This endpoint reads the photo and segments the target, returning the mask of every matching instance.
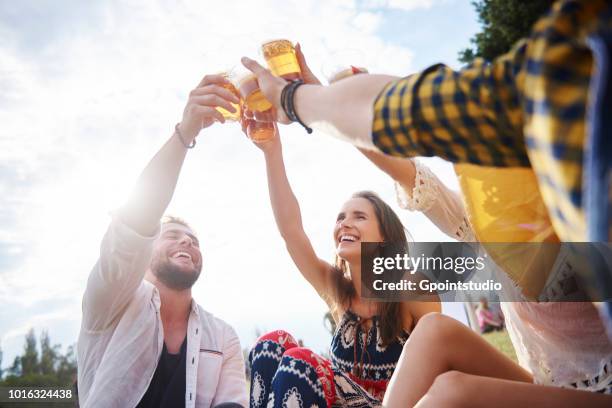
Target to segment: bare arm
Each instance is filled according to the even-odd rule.
[[[401,158],[390,156],[374,151],[361,148],[357,149],[381,170],[390,176],[394,180],[399,183],[406,192],[411,193],[415,186],[416,171],[416,167],[414,163],[411,159]]]
[[[355,75],[326,87],[311,85],[299,86],[293,98],[295,110],[305,124],[341,138],[357,146],[381,151],[387,154],[404,157],[437,156],[455,162],[469,162],[481,165],[510,166],[529,166],[522,129],[520,95],[520,81],[514,81],[524,66],[525,44],[521,43],[507,54],[490,63],[479,60],[458,72],[439,64],[404,78],[384,75]],[[256,75],[263,93],[274,106],[282,123],[290,123],[281,106],[280,96],[287,82],[273,75],[255,61],[244,57],[241,62]]]
[[[270,201],[278,229],[285,242],[288,251],[296,266],[309,283],[313,286],[320,296],[327,302],[329,301],[330,276],[332,269],[330,264],[318,258],[304,230],[299,205],[288,181],[282,154],[282,147],[277,133],[273,139],[258,145],[264,152],[268,181]]]
[[[123,222],[140,234],[147,236],[154,232],[173,195],[187,150],[178,136],[174,134],[164,145],[151,160],[141,174],[134,189],[127,202],[119,211],[119,215]],[[220,76],[213,75],[203,78],[198,87],[191,92],[179,129],[185,143],[191,143],[198,134],[200,130],[213,124],[215,120],[224,122],[223,116],[215,110],[215,106],[220,106],[233,111],[230,101],[236,102],[237,98],[221,86],[225,80]]]
[[[90,273],[83,301],[83,327],[90,331],[104,330],[119,317],[142,283],[145,272],[150,265],[154,236],[160,220],[172,197],[187,150],[183,142],[191,143],[202,127],[210,126],[215,120],[223,121],[222,115],[215,110],[215,106],[223,106],[233,110],[228,100],[234,100],[233,95],[219,86],[220,76],[205,77],[191,94],[179,130],[183,138],[182,142],[176,133],[166,142],[148,164],[142,173],[133,192],[126,203],[117,213],[102,242],[98,261]]]
[[[371,132],[374,113],[374,103],[382,90],[387,84],[400,78],[386,75],[357,75],[334,83],[328,87],[311,84],[300,86],[295,95],[295,105],[298,115],[303,121],[311,126],[348,141],[358,146],[373,149],[371,138]],[[256,62],[247,58],[243,58],[243,64],[257,76],[262,91],[268,100],[274,104],[277,110],[278,119],[282,123],[290,123],[280,106],[280,97],[282,89],[288,83],[283,79],[275,76]]]
[[[371,132],[374,113],[373,107],[378,95],[387,84],[400,78],[386,75],[355,75],[326,87],[313,85],[303,85],[297,91],[295,97],[295,107],[298,115],[305,123],[312,124],[313,128],[318,129],[363,148],[370,149],[375,149],[371,139]]]

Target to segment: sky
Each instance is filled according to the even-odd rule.
[[[79,329],[82,296],[88,274],[97,259],[100,241],[109,222],[109,213],[123,203],[146,163],[171,134],[175,123],[180,120],[188,94],[204,75],[236,67],[242,54],[261,59],[258,46],[269,38],[286,38],[299,42],[313,71],[321,77],[337,64],[365,65],[371,72],[404,76],[440,61],[458,69],[457,52],[469,45],[469,39],[479,29],[473,8],[468,0],[272,0],[217,2],[189,0],[0,1],[0,256],[0,346],[4,353],[2,365],[5,369],[23,349],[24,335],[31,328],[48,331],[53,343],[75,344]],[[243,136],[237,123],[212,126],[200,133],[196,148],[189,152],[169,212],[184,218],[195,227],[203,247],[204,269],[192,295],[203,307],[234,326],[244,347],[250,346],[258,333],[284,327],[316,351],[326,351],[331,338],[322,324],[326,307],[293,266],[276,229],[269,204],[262,153]],[[280,127],[288,175],[301,206],[305,228],[320,258],[333,260],[332,231],[338,209],[353,192],[368,189],[378,192],[397,212],[416,241],[449,241],[423,215],[402,210],[396,205],[392,181],[347,144],[320,133],[308,135],[297,125]],[[449,164],[437,159],[423,160],[448,185],[456,189],[457,183]]]

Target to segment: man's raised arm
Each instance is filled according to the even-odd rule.
[[[200,130],[211,125],[216,121],[224,122],[224,117],[214,108],[219,105],[230,111],[235,111],[230,102],[239,102],[234,95],[221,86],[227,81],[221,76],[205,76],[190,94],[182,119],[175,132],[150,161],[140,176],[135,187],[126,204],[114,213],[113,219],[102,241],[99,259],[91,272],[83,300],[83,328],[93,331],[104,330],[118,318],[142,281],[151,261],[152,246],[157,234],[160,220],[171,200],[188,147],[193,143]]]

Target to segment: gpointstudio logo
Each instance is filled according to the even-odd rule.
[[[424,242],[414,243],[377,242],[362,244],[362,295],[367,298],[380,301],[428,300],[437,301],[475,301],[485,298],[491,301],[536,301],[540,302],[555,301],[593,301],[602,300],[602,293],[609,298],[612,288],[590,290],[589,278],[595,269],[603,267],[612,269],[612,252],[610,244],[588,243],[496,243],[490,244],[447,242]]]

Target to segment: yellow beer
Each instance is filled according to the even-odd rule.
[[[232,107],[236,110],[233,113],[221,107],[215,108],[223,115],[226,120],[235,121],[240,121],[241,115],[241,108],[239,103],[231,103]],[[240,95],[238,91],[234,85],[230,82],[222,86],[240,99]],[[225,73],[222,73],[223,76],[229,81],[229,74]]]
[[[239,83],[239,91],[244,101],[245,108],[255,112],[264,112],[272,108],[272,104],[267,100],[259,88],[256,76],[252,74],[250,74],[241,79]]]
[[[269,68],[274,75],[289,80],[301,79],[301,72],[293,44],[289,40],[283,39],[279,39],[266,42],[262,46],[262,52]]]
[[[244,109],[243,115],[246,120],[248,120],[248,124],[246,129],[246,133],[249,138],[255,142],[262,142],[273,137],[275,131],[273,110],[271,109],[264,112],[254,112],[248,109]]]
[[[273,122],[261,121],[256,120],[250,123],[247,127],[247,134],[249,138],[256,142],[261,142],[269,139],[273,136],[275,131]]]

